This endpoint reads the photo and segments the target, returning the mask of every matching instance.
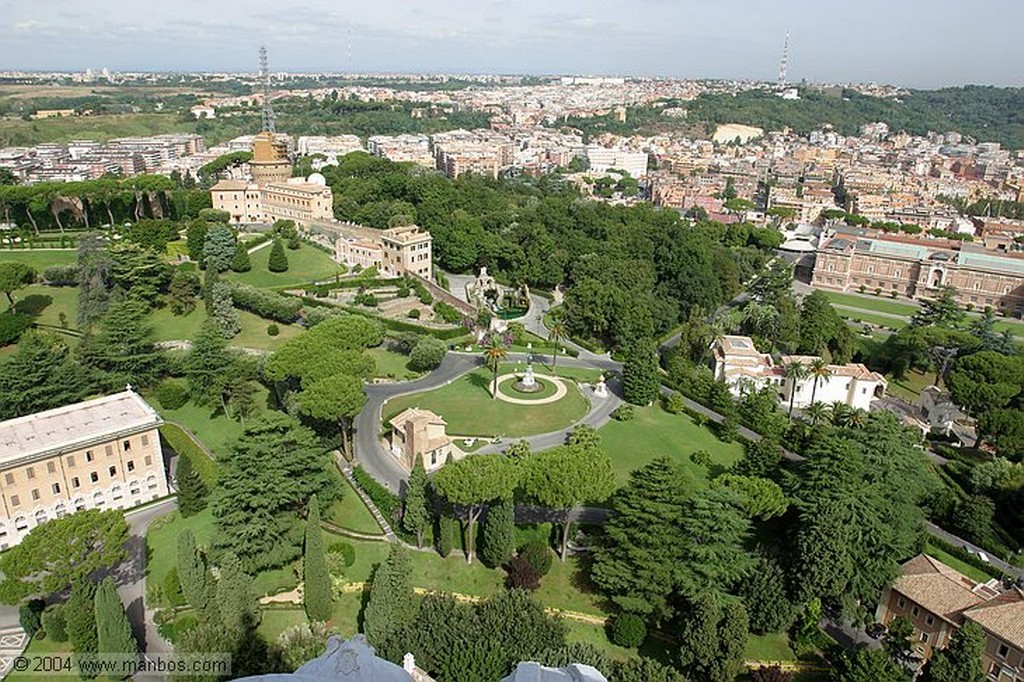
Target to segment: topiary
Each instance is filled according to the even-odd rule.
[[[412,308],[407,312],[406,316],[411,319],[419,319],[421,315],[420,309],[416,308]]]
[[[510,589],[523,589],[529,591],[533,591],[538,589],[540,581],[541,575],[533,565],[521,556],[515,556],[505,565],[506,575],[506,586]]]
[[[329,553],[336,553],[342,555],[344,558],[345,567],[350,567],[354,564],[355,558],[355,550],[353,546],[346,542],[335,542],[328,546],[327,551]]]
[[[624,404],[614,410],[611,414],[612,418],[618,421],[627,421],[632,420],[635,416],[635,411],[632,405]]]
[[[180,381],[171,379],[168,379],[161,382],[156,391],[156,397],[161,406],[166,409],[171,410],[177,409],[183,406],[189,400],[189,392],[186,384]]]
[[[549,547],[545,542],[538,540],[531,540],[519,549],[518,555],[536,569],[540,576],[544,576],[549,572],[552,565],[553,557],[553,553]]]
[[[280,332],[278,325],[274,324],[270,324],[267,328],[267,334],[273,337],[278,336]]]
[[[162,585],[164,598],[169,606],[184,606],[187,600],[183,594],[177,568],[173,566],[166,575]]]
[[[63,605],[59,604],[54,604],[44,610],[41,616],[41,624],[43,630],[49,638],[56,642],[66,642],[68,638],[66,627],[66,619],[63,612]]]
[[[608,634],[610,640],[617,645],[628,648],[636,648],[647,638],[647,626],[641,617],[634,614],[624,613],[613,617],[609,623]]]

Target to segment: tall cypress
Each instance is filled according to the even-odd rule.
[[[485,564],[494,567],[503,565],[511,558],[515,551],[514,505],[512,499],[503,499],[492,504],[488,509],[483,529],[482,538],[481,558]]]
[[[408,480],[402,520],[403,529],[417,536],[417,547],[422,547],[424,533],[430,521],[430,511],[428,507],[427,490],[427,478],[421,457],[416,457],[416,463],[411,472]]]
[[[241,563],[237,556],[229,552],[224,555],[219,567],[220,571],[217,582],[214,607],[219,615],[223,625],[225,634],[229,641],[237,645],[244,643],[251,629],[258,624],[258,603],[252,592],[252,578],[243,571]]]
[[[363,631],[372,644],[379,646],[412,622],[416,615],[416,604],[411,582],[411,561],[403,548],[392,544],[389,554],[384,563],[380,565],[373,577],[369,598],[364,614]]]
[[[303,567],[304,571],[304,605],[309,621],[328,621],[333,611],[333,590],[332,581],[326,560],[320,523],[320,513],[317,497],[313,494],[309,504],[305,537],[305,547]]]
[[[97,652],[107,658],[116,657],[117,660],[134,660],[138,653],[138,645],[132,632],[124,607],[118,594],[112,577],[107,576],[99,585],[96,591],[94,604],[97,627]],[[123,680],[125,675],[119,674],[108,674],[108,680]]]
[[[182,590],[188,603],[198,611],[204,610],[209,603],[210,595],[210,577],[204,560],[198,549],[192,530],[185,530],[178,535],[177,558],[177,567]]]
[[[284,272],[288,270],[289,266],[288,260],[282,244],[279,239],[275,239],[271,249],[268,261],[268,270],[271,272]]]
[[[240,273],[250,271],[252,267],[248,251],[245,245],[240,242],[236,244],[235,251],[230,267],[232,271]]]
[[[190,457],[180,453],[177,459],[176,479],[178,494],[178,508],[183,517],[191,516],[205,509],[207,503],[208,491],[206,486],[193,466]]]
[[[648,338],[641,338],[634,341],[628,348],[622,374],[623,396],[627,402],[637,405],[648,405],[658,397],[659,384],[656,349],[652,340]]]
[[[87,578],[83,578],[73,583],[69,598],[65,605],[63,610],[66,622],[66,631],[75,656],[91,656],[97,652],[97,626],[95,613],[94,598],[96,590],[96,584]],[[83,675],[84,679],[95,675]]]

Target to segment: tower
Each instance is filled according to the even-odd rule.
[[[787,82],[787,71],[789,51],[789,35],[788,31],[785,37],[783,49],[781,57],[780,66],[777,85],[779,90],[785,89]]]
[[[273,134],[275,131],[274,115],[271,102],[271,78],[268,66],[267,50],[265,46],[261,46],[259,52],[260,74],[259,73],[263,88],[262,117],[262,131]]]

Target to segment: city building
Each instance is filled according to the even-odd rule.
[[[964,306],[971,305],[977,308],[992,307],[995,311],[1018,317],[1024,315],[1024,255],[989,251],[980,245],[936,240],[885,238],[867,235],[866,230],[842,229],[831,235],[823,235],[816,256],[811,283],[814,287],[840,291],[867,291],[911,298],[928,297],[937,287],[952,286],[957,292],[958,301]]]
[[[129,388],[123,392],[0,422],[0,550],[18,544],[35,526],[48,520],[90,508],[129,508],[168,495],[168,488],[158,429],[164,421],[142,398]]]
[[[388,422],[391,429],[390,438],[391,452],[397,457],[404,468],[411,470],[415,465],[416,459],[421,459],[425,469],[431,471],[443,466],[452,452],[452,440],[446,433],[446,423],[443,418],[431,411],[417,408],[408,408],[394,417]]]
[[[982,668],[992,682],[1021,682],[1024,678],[1024,590],[1018,587],[1004,590],[999,580],[994,579],[982,584],[975,581],[928,555],[921,554],[902,564],[901,574],[891,585],[883,590],[876,612],[876,621],[888,626],[899,615],[912,622],[914,653],[922,660],[927,660],[936,650],[944,648],[957,630],[970,620],[977,623],[985,632],[985,646],[982,656]]]
[[[390,277],[398,277],[408,274],[416,275],[430,281],[432,275],[432,238],[429,232],[420,230],[419,226],[412,225],[391,228],[381,231],[380,242],[382,250],[382,275]]]
[[[593,174],[604,173],[611,169],[623,170],[632,177],[637,178],[647,175],[648,157],[647,152],[638,152],[615,148],[608,148],[596,145],[587,145],[586,154],[589,164],[589,172]]]
[[[279,219],[292,220],[300,224],[316,221],[329,221],[333,219],[333,194],[322,175],[315,173],[306,178],[290,178],[284,181],[272,182],[262,186],[255,183],[237,180],[221,180],[211,188],[212,208],[230,213],[230,222],[234,224],[261,223],[271,223]]]
[[[335,260],[350,267],[357,266],[362,269],[374,267],[379,270],[382,266],[383,250],[379,242],[365,239],[339,237],[335,242]]]
[[[781,405],[788,406],[792,397],[792,405],[797,408],[807,408],[813,402],[828,404],[840,402],[852,408],[868,410],[874,400],[884,397],[887,382],[883,376],[870,370],[862,364],[827,365],[828,375],[816,379],[812,375],[797,379],[785,378],[785,365],[800,363],[807,369],[818,358],[814,356],[782,356],[777,364],[770,355],[757,351],[752,339],[744,336],[722,336],[712,345],[714,379],[727,383],[730,393],[737,397],[767,387],[773,387]]]

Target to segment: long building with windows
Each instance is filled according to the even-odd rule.
[[[90,508],[130,508],[167,495],[169,491],[158,429],[164,420],[138,395],[129,389],[119,393],[0,422],[0,550],[18,544],[36,526],[48,520]]]

